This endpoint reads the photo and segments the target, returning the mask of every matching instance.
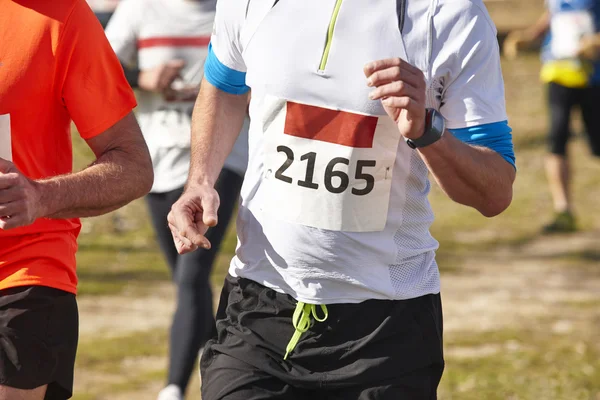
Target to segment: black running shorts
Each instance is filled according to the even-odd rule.
[[[75,295],[53,288],[37,286],[30,286],[0,290],[0,384],[20,389],[32,389],[48,384],[45,400],[65,400],[70,398],[72,394],[74,366],[78,339],[78,312]]]
[[[555,83],[548,84],[548,94],[550,121],[550,128],[548,138],[550,153],[565,156],[567,151],[567,144],[571,134],[571,123],[572,111],[577,105],[580,108],[591,151],[594,156],[600,157],[600,113],[597,111],[600,104],[600,86],[595,86],[584,88],[570,88],[559,85]]]
[[[201,360],[202,400],[262,400],[270,399],[293,400],[434,400],[444,366],[442,350],[442,311],[439,293],[408,300],[370,300],[357,304],[341,304],[327,305],[328,317],[325,322],[316,322],[303,334],[288,359],[284,360],[286,346],[293,334],[292,316],[297,302],[290,296],[278,293],[250,280],[227,276],[217,315],[218,336],[207,343]]]

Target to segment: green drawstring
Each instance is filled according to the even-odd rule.
[[[302,334],[308,330],[312,323],[310,318],[311,314],[316,322],[324,322],[328,317],[328,311],[326,305],[320,305],[325,317],[318,318],[316,305],[312,304],[307,304],[302,302],[298,302],[293,315],[293,320],[292,320],[295,331],[286,348],[286,353],[283,360],[286,360],[290,352],[292,352],[298,343]]]

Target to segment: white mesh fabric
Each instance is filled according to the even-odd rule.
[[[435,260],[435,251],[423,252],[423,248],[437,248],[437,243],[429,233],[429,226],[433,219],[433,213],[428,202],[427,196],[430,190],[430,183],[428,179],[428,168],[415,151],[411,157],[409,177],[406,182],[406,198],[400,226],[394,236],[394,242],[397,247],[397,253],[395,263],[389,266],[390,279],[398,297],[407,298],[420,296],[426,293],[437,293],[440,289],[439,274]]]

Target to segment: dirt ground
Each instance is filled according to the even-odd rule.
[[[451,340],[464,332],[481,333],[510,329],[516,326],[520,329],[535,328],[542,318],[561,316],[549,324],[554,333],[567,335],[576,330],[597,330],[600,317],[600,307],[578,307],[575,312],[557,313],[557,309],[574,304],[600,304],[600,268],[571,268],[568,260],[560,257],[577,252],[600,260],[599,232],[589,232],[569,236],[543,237],[536,239],[516,250],[512,247],[500,248],[467,258],[459,271],[453,271],[442,275],[445,337]],[[108,337],[140,333],[168,328],[173,306],[173,287],[166,283],[157,286],[150,295],[134,298],[124,295],[84,298],[80,299],[81,325],[81,336]],[[479,344],[453,346],[445,351],[448,360],[476,360],[506,351],[506,347],[521,346],[517,341],[506,344]],[[94,397],[99,400],[154,399],[163,384],[158,378],[138,390]],[[126,358],[121,362],[126,366],[159,370],[167,367],[163,356]],[[84,390],[89,383],[85,369],[77,372],[77,387]],[[190,386],[188,399],[198,399],[198,380],[196,376]],[[102,378],[108,382],[119,380],[108,370]],[[98,383],[99,375],[93,374],[94,385]]]

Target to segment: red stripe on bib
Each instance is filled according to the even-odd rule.
[[[378,118],[374,116],[368,116],[296,103],[288,101],[284,133],[288,135],[298,137],[332,143],[357,148],[372,148]]]
[[[146,38],[138,40],[137,44],[139,49],[153,47],[207,47],[210,41],[210,36],[199,36],[197,37],[154,37]]]

